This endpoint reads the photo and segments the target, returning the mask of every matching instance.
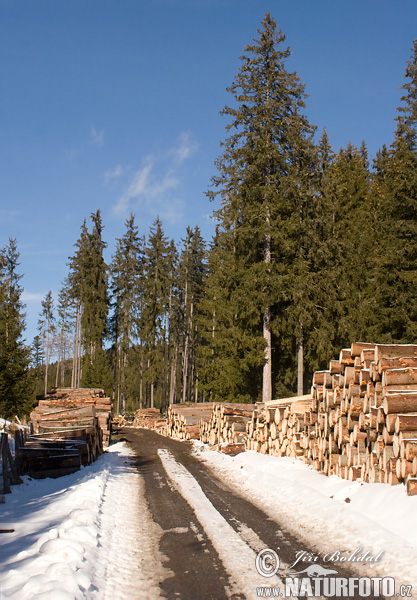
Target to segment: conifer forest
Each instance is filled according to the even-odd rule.
[[[275,20],[268,13],[241,58],[240,67],[228,90],[229,103],[221,110],[225,131],[211,183],[207,181],[208,211],[213,198],[220,207],[212,212],[216,230],[212,240],[203,239],[199,227],[187,228],[181,241],[166,238],[164,225],[158,217],[148,231],[141,231],[133,214],[126,220],[122,236],[115,241],[111,261],[105,262],[105,227],[100,210],[85,216],[67,264],[62,266],[64,282],[57,298],[50,291],[42,301],[37,335],[31,342],[25,339],[25,308],[22,301],[23,281],[19,268],[19,240],[11,239],[0,251],[0,416],[27,415],[36,402],[36,396],[55,386],[101,387],[113,398],[118,412],[131,412],[142,406],[164,409],[172,403],[214,401],[249,402],[302,394],[309,390],[313,371],[321,369],[355,340],[379,343],[417,343],[417,41],[410,41],[411,55],[405,73],[400,106],[391,118],[396,121],[394,143],[380,148],[375,157],[368,156],[366,143],[333,149],[326,131],[318,131],[305,112],[305,86],[298,76],[286,68],[290,50]]]

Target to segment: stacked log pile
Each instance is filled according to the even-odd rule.
[[[284,456],[299,457],[304,454],[301,441],[305,427],[305,415],[311,409],[312,395],[285,398],[257,405],[247,426],[247,447],[264,454],[268,453],[274,456]]]
[[[305,452],[302,458],[317,469],[329,475],[334,474],[346,479],[395,484],[406,483],[409,494],[416,493],[417,455],[417,345],[387,345],[354,343],[350,349],[342,349],[338,360],[331,361],[328,370],[315,372],[313,379],[313,398],[311,409],[306,415],[306,423],[301,442]]]
[[[111,416],[111,402],[102,389],[83,389],[55,388],[48,395],[40,397],[38,407],[30,414],[32,434],[25,440],[16,439],[16,457],[20,474],[28,473],[34,477],[55,477],[71,473],[95,460],[103,451],[103,445],[108,445],[110,438]]]
[[[112,424],[113,426],[122,427],[126,426],[128,422],[127,422],[126,418],[122,415],[116,415],[112,417]]]
[[[213,404],[211,412],[205,419],[200,421],[200,440],[211,445],[219,445],[223,447],[228,444],[238,444],[245,443],[246,439],[246,435],[247,425],[251,418],[257,405],[253,404],[224,403],[220,404]]]
[[[226,443],[246,442],[247,448],[277,456],[297,457],[327,475],[335,474],[346,479],[391,484],[406,483],[408,494],[417,494],[417,345],[387,345],[363,343],[354,343],[351,348],[342,350],[338,360],[331,360],[328,370],[315,372],[311,394],[301,397],[292,397],[255,405],[222,404],[214,405],[211,416],[200,423],[200,439],[211,445]]]
[[[159,431],[165,426],[167,421],[162,416],[159,410],[160,409],[152,408],[146,409],[138,409],[135,414],[132,425],[136,427],[148,428],[154,430]]]
[[[327,475],[336,475],[344,479],[393,484],[404,483],[410,496],[417,494],[417,345],[390,345],[363,343],[355,343],[349,348],[341,351],[338,359],[330,361],[328,370],[314,372],[311,394],[300,397],[287,398],[254,405],[229,403],[211,404],[174,405],[169,408],[167,424],[160,432],[178,439],[198,439],[213,446],[237,445],[276,456],[296,457]]]
[[[200,439],[202,423],[206,422],[211,418],[213,407],[213,403],[184,403],[186,404],[171,405],[168,409],[168,414],[166,426],[161,433],[169,437],[180,440],[185,440]]]
[[[95,388],[54,388],[46,395],[38,398],[38,406],[30,415],[35,431],[42,419],[42,414],[54,411],[73,408],[77,409],[89,406],[94,406],[95,412],[99,422],[100,427],[102,431],[103,443],[105,447],[109,445],[111,433],[111,419],[112,403],[110,398],[106,397],[103,389]]]

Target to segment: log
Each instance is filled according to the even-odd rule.
[[[339,360],[342,365],[354,365],[354,359],[352,356],[351,349],[349,348],[344,348],[346,349],[342,349],[339,356]]]
[[[318,371],[314,372],[313,377],[313,386],[322,385],[326,388],[327,387],[331,387],[333,382],[333,380],[331,374],[329,370],[324,370],[322,371]]]
[[[417,412],[415,413],[397,414],[397,417],[395,421],[395,433],[399,433],[401,431],[408,431],[417,430]]]
[[[375,362],[377,362],[383,358],[413,357],[417,357],[417,345],[403,345],[395,344],[391,345],[387,344],[377,344],[375,350]]]
[[[244,443],[229,443],[227,444],[222,444],[221,447],[221,452],[228,455],[235,456],[240,453],[245,451],[246,450],[245,445]]]
[[[339,360],[331,360],[329,366],[329,370],[331,375],[340,374],[342,373],[342,366]]]
[[[417,384],[417,368],[409,367],[404,368],[390,369],[383,371],[382,378],[382,382],[383,386],[392,385],[404,385]]]
[[[417,357],[395,357],[393,358],[382,358],[378,361],[377,366],[378,373],[381,375],[385,370],[390,369],[399,369],[407,367],[412,367],[417,368]]]
[[[405,447],[404,454],[406,459],[409,460],[413,460],[416,456],[417,458],[417,439],[413,440],[407,440],[405,443]]]
[[[362,352],[368,350],[374,353],[376,344],[364,342],[354,342],[351,346],[351,356],[354,357],[361,357]]]
[[[387,395],[383,397],[382,405],[385,415],[397,413],[410,413],[417,412],[417,393],[411,392],[407,393],[394,393]]]
[[[417,478],[408,478],[406,484],[407,495],[411,496],[416,495],[417,495]]]

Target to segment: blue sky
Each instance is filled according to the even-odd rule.
[[[28,324],[26,338],[33,340],[42,297],[51,289],[55,298],[68,271],[67,265],[84,218],[101,208],[109,261],[114,249],[114,239],[123,235],[125,218],[133,211],[141,233],[146,233],[158,214],[163,221],[165,234],[179,242],[188,226],[199,225],[207,240],[214,230],[209,217],[214,207],[205,197],[225,133],[226,119],[218,114],[222,107],[233,100],[225,90],[237,72],[244,46],[252,41],[265,13],[271,11],[293,52],[286,67],[299,74],[309,95],[305,112],[320,134],[325,126],[336,151],[350,141],[359,146],[364,139],[372,157],[382,145],[392,143],[396,108],[399,104],[406,63],[410,58],[413,39],[417,37],[417,5],[415,0],[144,0],[0,0],[0,245],[6,244],[9,237],[17,238]]]

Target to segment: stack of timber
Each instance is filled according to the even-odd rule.
[[[329,475],[334,474],[346,479],[393,484],[405,483],[409,494],[417,494],[417,345],[391,345],[355,343],[350,348],[342,350],[338,360],[331,361],[328,370],[315,372],[313,379],[311,410],[306,413],[306,420],[301,442],[305,451],[303,459],[317,469]]]
[[[90,406],[93,406],[101,428],[104,448],[110,444],[111,428],[111,420],[112,402],[105,394],[103,389],[97,388],[53,388],[47,395],[38,397],[38,407],[31,414],[31,419],[36,433],[42,418],[42,414],[53,411],[57,411],[67,409],[79,409]]]
[[[253,404],[225,403],[214,404],[209,418],[201,421],[200,426],[201,431],[200,436],[201,441],[213,445],[219,445],[225,452],[225,445],[230,444],[242,444],[246,442],[247,425],[253,415],[257,405]]]
[[[303,396],[284,398],[257,405],[247,426],[247,447],[264,454],[270,454],[274,456],[284,456],[299,457],[304,454],[301,442],[302,435],[305,429],[305,415],[311,408],[312,394]]]
[[[151,429],[157,431],[165,427],[167,420],[161,416],[159,409],[153,408],[146,409],[138,409],[135,414],[132,425],[134,427]]]
[[[206,423],[211,418],[213,407],[213,403],[185,403],[181,404],[170,405],[168,409],[168,416],[166,426],[163,432],[166,436],[181,440],[185,440],[200,439],[202,423]]]
[[[77,471],[81,466],[91,464],[103,451],[103,442],[108,445],[110,438],[111,416],[111,400],[105,397],[104,391],[100,389],[83,389],[55,388],[45,396],[40,397],[38,407],[30,414],[32,434],[25,440],[15,436],[16,458],[20,474],[29,474],[33,477],[56,477]]]
[[[123,427],[127,425],[127,421],[125,417],[122,415],[116,415],[112,417],[112,423],[113,427],[115,426],[119,427]]]
[[[314,372],[311,394],[252,405],[214,404],[211,417],[200,423],[200,439],[213,446],[224,443],[246,442],[246,447],[265,454],[298,458],[327,475],[336,475],[344,479],[393,484],[405,483],[409,495],[417,495],[417,345],[388,345],[368,343],[354,343],[350,348],[341,350],[338,360],[330,361],[329,370]]]

